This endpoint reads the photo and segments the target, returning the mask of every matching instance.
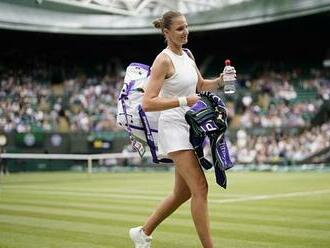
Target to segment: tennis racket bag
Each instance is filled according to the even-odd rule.
[[[127,67],[124,79],[124,84],[118,99],[117,112],[117,124],[125,129],[129,134],[129,135],[133,149],[139,153],[141,157],[145,154],[145,146],[149,146],[153,161],[156,163],[162,162],[167,163],[172,162],[171,160],[166,158],[158,159],[157,153],[158,127],[158,121],[160,112],[144,112],[141,105],[144,92],[148,82],[150,73],[150,67],[146,65],[138,63],[132,63]]]

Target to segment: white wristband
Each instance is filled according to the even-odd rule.
[[[179,104],[180,107],[185,106],[187,106],[188,105],[187,100],[187,98],[185,97],[180,97],[178,98]]]

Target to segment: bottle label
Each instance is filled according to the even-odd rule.
[[[234,67],[230,66],[225,66],[223,73],[224,87],[224,93],[227,94],[231,94],[235,93],[236,89],[235,90],[236,76],[236,71]]]

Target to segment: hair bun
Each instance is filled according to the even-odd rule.
[[[155,28],[160,29],[162,29],[163,23],[162,18],[158,18],[156,19],[152,22]]]

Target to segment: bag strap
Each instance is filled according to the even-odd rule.
[[[170,159],[165,158],[161,159],[158,159],[156,152],[156,147],[153,136],[151,130],[149,122],[145,113],[140,104],[138,107],[138,109],[140,118],[143,125],[146,138],[148,146],[150,147],[150,151],[152,156],[153,162],[158,164],[158,163],[162,162],[163,163],[172,163],[174,162]]]
[[[191,51],[187,48],[183,48],[183,50],[194,62],[195,60],[195,59]]]

